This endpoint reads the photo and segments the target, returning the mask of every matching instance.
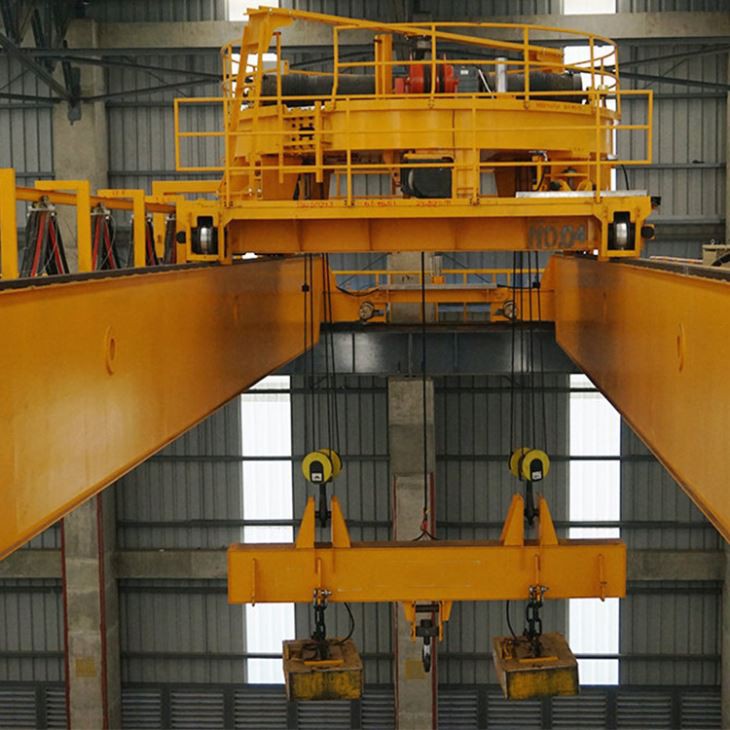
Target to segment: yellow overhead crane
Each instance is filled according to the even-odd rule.
[[[250,11],[240,48],[224,47],[222,97],[180,100],[174,104],[177,171],[216,173],[217,181],[155,182],[151,196],[136,190],[90,192],[87,181],[41,181],[33,188],[16,188],[13,170],[0,170],[0,368],[1,472],[0,558],[8,554],[208,415],[223,403],[316,343],[321,320],[384,321],[392,304],[418,301],[418,291],[383,286],[357,297],[340,290],[318,254],[377,251],[554,251],[539,288],[445,286],[436,276],[423,291],[429,303],[487,302],[491,322],[555,321],[558,342],[609,398],[727,539],[730,535],[730,505],[723,480],[730,464],[723,441],[730,417],[721,394],[719,365],[730,357],[728,280],[697,265],[677,271],[638,262],[643,240],[654,233],[648,219],[656,202],[644,191],[611,191],[612,169],[651,162],[652,91],[621,89],[614,43],[598,36],[532,26],[485,23],[380,23],[270,8]],[[352,543],[336,497],[331,501],[331,542],[315,543],[315,506],[309,501],[294,545],[233,545],[229,552],[229,599],[233,602],[302,601],[398,601],[418,634],[417,606],[425,601],[437,606],[439,636],[454,600],[548,599],[625,595],[625,546],[618,540],[558,540],[544,499],[538,502],[536,536],[525,537],[523,497],[515,496],[499,542]],[[30,201],[52,219],[56,205],[76,206],[78,270],[67,275],[19,278],[16,201]],[[92,208],[134,212],[131,267],[94,272],[97,244],[89,220]],[[296,72],[282,59],[287,27],[293,22],[322,24],[331,30],[333,61],[330,73]],[[223,129],[195,129],[190,110],[200,103],[221,105]],[[646,158],[620,160],[615,153],[617,135],[636,135]],[[584,63],[566,64],[560,44],[569,39],[590,49]],[[220,144],[221,162],[204,166],[195,158],[201,140]],[[621,123],[622,104],[628,96],[647,110],[642,122]],[[354,60],[341,50],[351,37],[373,49]],[[174,265],[149,266],[151,245],[161,260],[169,247]],[[301,340],[306,317],[303,296],[313,314],[310,339]],[[519,452],[513,470],[530,481]],[[537,34],[556,39],[550,46],[533,42]],[[541,455],[530,458],[547,470]]]

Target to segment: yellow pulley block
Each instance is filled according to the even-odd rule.
[[[338,453],[331,449],[321,449],[316,451],[311,452],[305,456],[302,462],[302,472],[306,480],[315,484],[323,484],[338,476],[342,468],[342,461]]]
[[[337,452],[332,449],[325,448],[323,449],[319,449],[318,452],[326,456],[330,459],[333,468],[332,477],[333,479],[337,477],[340,473],[342,469],[342,460],[340,456]]]
[[[537,449],[531,449],[527,447],[522,447],[515,450],[510,457],[509,464],[510,472],[517,478],[521,480],[534,482],[543,480],[548,474],[550,469],[550,460],[548,456],[544,451]]]
[[[523,456],[531,450],[526,447],[522,447],[515,450],[511,455],[509,461],[509,470],[515,478],[521,479],[520,471],[520,467]]]

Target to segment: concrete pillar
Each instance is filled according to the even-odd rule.
[[[105,101],[81,103],[80,118],[76,121],[69,121],[69,104],[61,103],[54,105],[53,118],[53,150],[55,178],[59,180],[90,180],[92,192],[108,186],[108,145]],[[66,38],[70,48],[93,48],[98,46],[98,24],[92,20],[75,20],[70,25]],[[75,211],[68,207],[60,207],[58,213],[69,265],[72,272],[77,271],[78,256],[75,241],[76,232]],[[90,96],[102,94],[106,91],[103,68],[90,65],[80,65],[81,96]],[[63,77],[60,64],[55,75],[60,81]]]
[[[121,728],[121,703],[117,585],[113,567],[115,526],[113,494],[109,490],[98,497],[91,499],[63,520],[64,547],[62,552],[65,614],[67,708],[70,728]],[[80,119],[70,121],[68,103],[54,105],[53,122],[54,172],[57,180],[90,180],[92,191],[108,186],[108,147],[105,103],[99,101],[80,104]],[[93,48],[98,46],[98,26],[93,20],[76,20],[71,23],[66,37],[69,47]],[[70,269],[77,272],[75,209],[59,206],[58,214]],[[105,93],[103,68],[81,64],[81,96],[91,96]],[[63,77],[60,64],[55,74],[60,81]]]
[[[423,384],[420,378],[393,378],[388,381],[389,445],[391,477],[393,486],[393,536],[395,540],[412,540],[419,537],[423,520],[424,494],[424,471]],[[395,663],[397,727],[401,730],[426,730],[437,726],[437,681],[436,648],[434,644],[431,674],[426,674],[423,670],[421,655],[422,640],[410,640],[410,625],[405,619],[402,607],[397,605],[395,623]],[[433,529],[432,482],[431,476],[435,468],[435,449],[433,381],[428,379],[426,383],[426,466],[429,478],[428,500],[428,522],[429,532]]]
[[[121,694],[118,593],[114,565],[115,537],[115,512],[112,490],[108,491],[86,502],[63,520],[62,572],[65,619],[65,652],[68,726],[73,730],[92,728],[112,729],[121,727]]]

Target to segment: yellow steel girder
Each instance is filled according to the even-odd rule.
[[[489,305],[489,322],[508,322],[514,317],[518,321],[553,321],[553,293],[549,279],[544,279],[540,288],[519,287],[514,290],[510,284],[499,286],[489,281],[482,285],[464,284],[464,286],[431,282],[426,284],[425,292],[421,293],[420,284],[415,289],[386,283],[394,275],[409,276],[418,281],[420,271],[351,271],[345,272],[339,271],[329,272],[334,276],[328,294],[332,303],[331,311],[333,322],[356,322],[360,320],[376,322],[389,322],[392,305],[408,303],[419,304],[425,294],[428,311],[433,313],[432,321],[438,321],[441,305],[462,305],[464,309],[464,320],[468,318],[468,305]],[[336,277],[344,275],[353,276],[375,276],[379,284],[371,289],[353,290],[338,289]],[[493,272],[485,276],[496,276]]]
[[[15,169],[0,168],[0,279],[7,279],[17,278],[19,272],[17,243],[17,219],[16,202],[14,194],[16,178]]]
[[[400,602],[409,606],[415,601],[441,602],[527,599],[530,586],[547,586],[547,599],[590,597],[623,597],[625,593],[626,569],[626,547],[620,540],[558,540],[546,502],[541,498],[538,540],[524,540],[524,500],[515,494],[500,541],[428,541],[351,543],[336,497],[332,499],[332,544],[315,543],[315,516],[314,499],[310,497],[295,544],[237,544],[230,547],[228,553],[228,595],[230,603],[285,602],[311,602],[315,591],[329,591],[328,599],[335,602]]]
[[[180,220],[190,227],[195,218],[220,210],[222,225],[227,225],[232,253],[258,252],[269,253],[394,251],[577,250],[598,250],[601,256],[636,256],[641,246],[640,229],[652,211],[650,198],[641,196],[610,196],[597,201],[591,195],[581,199],[555,197],[548,198],[494,198],[471,205],[444,200],[414,199],[360,200],[350,205],[338,200],[284,201],[259,201],[238,204],[235,208],[225,209],[205,201],[180,202]],[[615,211],[628,211],[637,229],[637,240],[624,251],[608,249],[608,227]]]
[[[559,344],[605,395],[724,537],[730,540],[730,492],[727,487],[730,459],[726,441],[730,426],[730,413],[724,388],[726,364],[730,359],[730,280],[701,277],[708,269],[684,267],[684,274],[635,264],[604,263],[584,258],[558,256],[551,260],[555,286],[556,333]],[[709,269],[717,278],[723,275],[716,269]]]
[[[116,276],[88,276],[82,281],[0,287],[0,329],[3,333],[0,361],[3,377],[0,383],[0,470],[4,476],[0,499],[0,559],[214,411],[218,407],[268,373],[303,352],[303,301],[304,259],[247,262],[231,266],[203,266]],[[322,283],[320,266],[314,266],[314,312],[320,312]],[[315,316],[313,336],[318,337],[319,319]]]

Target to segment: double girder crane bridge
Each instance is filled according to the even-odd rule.
[[[178,99],[175,103],[176,169],[215,178],[156,182],[150,195],[140,190],[90,190],[88,181],[40,181],[32,188],[16,188],[14,170],[0,170],[0,347],[1,505],[0,554],[3,558],[250,386],[317,343],[322,322],[388,322],[393,306],[408,303],[483,305],[490,325],[521,328],[538,321],[553,322],[558,343],[616,407],[726,539],[730,536],[730,505],[726,484],[730,460],[724,441],[730,415],[718,388],[729,355],[730,285],[722,269],[639,259],[644,240],[653,236],[650,216],[657,203],[645,190],[612,190],[612,171],[650,161],[652,145],[652,91],[621,88],[615,46],[609,39],[555,29],[555,42],[537,44],[551,29],[486,23],[377,23],[281,9],[251,10],[240,45],[223,48],[222,97]],[[295,544],[231,546],[228,557],[230,602],[400,602],[419,637],[418,606],[435,606],[435,636],[441,635],[453,601],[531,600],[625,596],[627,551],[620,540],[569,540],[557,538],[546,501],[516,494],[499,541],[352,542],[336,496],[325,519],[331,541],[317,542],[315,500],[310,497]],[[330,253],[395,252],[514,252],[517,262],[552,253],[541,277],[518,286],[515,275],[494,271],[489,285],[445,283],[441,271],[409,272],[421,283],[413,288],[390,286],[387,272],[367,293],[341,289],[325,258]],[[283,31],[293,22],[324,25],[331,33],[333,61],[328,72],[297,72],[283,59]],[[547,457],[528,443],[513,455],[513,474],[527,486],[547,475]],[[78,268],[69,272],[56,220],[58,206],[71,206],[76,214]],[[129,263],[123,267],[112,223],[115,210],[133,213]],[[221,128],[200,130],[193,124],[197,104],[219,107]],[[17,203],[31,203],[25,244],[18,256]],[[325,449],[309,463],[325,471],[311,480],[329,481],[335,456]],[[574,65],[563,60],[565,42],[587,46],[587,57]],[[626,98],[645,111],[640,122],[621,122]],[[206,145],[220,150],[217,165],[201,164],[199,150]],[[367,53],[346,53],[343,48],[354,36]],[[644,150],[643,156],[620,160],[618,148]],[[524,517],[528,506],[535,537],[529,538]]]

